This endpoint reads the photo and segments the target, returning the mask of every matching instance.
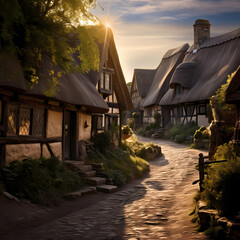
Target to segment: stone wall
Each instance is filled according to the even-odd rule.
[[[48,110],[48,114],[47,129],[47,138],[56,137],[62,137],[62,128],[63,114],[62,112],[52,111],[53,110]]]
[[[39,143],[35,143],[37,144],[16,144],[6,145],[6,165],[15,160],[20,160],[20,161],[28,157],[29,158],[40,158],[41,152],[41,148]]]
[[[81,140],[86,140],[90,139],[91,135],[91,115],[89,114],[82,113],[78,113],[78,118],[79,130],[78,139]],[[85,120],[88,126],[87,128],[83,126],[85,126]]]

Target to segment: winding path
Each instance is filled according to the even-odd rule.
[[[97,240],[110,239],[114,240],[127,239],[132,240],[143,239],[153,240],[157,239],[180,240],[207,239],[203,234],[197,232],[188,215],[192,208],[192,199],[198,187],[191,184],[194,180],[198,179],[198,174],[195,168],[199,151],[165,140],[156,140],[139,137],[140,140],[145,142],[152,141],[158,144],[162,147],[163,156],[151,163],[151,172],[146,178],[134,181],[124,187],[117,192],[109,195],[92,195],[73,203],[74,207],[71,212],[65,213],[53,219],[43,222],[40,221],[38,226],[34,226],[27,231],[19,232],[17,238],[15,234],[10,234],[6,239],[21,239],[26,240],[30,239],[45,240]],[[88,204],[84,207],[80,205],[84,199],[90,199]],[[61,207],[58,207],[58,211],[61,211]],[[50,214],[51,211],[44,214]]]

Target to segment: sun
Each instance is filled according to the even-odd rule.
[[[107,21],[105,24],[106,28],[111,28],[111,23]]]

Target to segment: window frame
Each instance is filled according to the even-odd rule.
[[[207,115],[207,108],[206,104],[199,104],[197,107],[197,114],[200,115]],[[199,110],[202,108],[204,108],[204,111]]]
[[[19,104],[9,103],[7,109],[7,136],[11,136],[26,137],[26,136],[31,137],[43,137],[44,135],[44,127],[45,109],[44,107],[36,106],[28,106],[24,104]],[[21,121],[21,110],[25,109],[29,110],[29,123],[28,134],[21,134],[20,130],[21,126],[20,119]],[[33,130],[34,120],[35,122],[34,116],[35,116],[34,112],[37,110],[42,110],[42,113],[39,113],[42,115],[41,130],[41,134],[33,134],[33,132],[37,132],[39,131]],[[14,119],[15,129],[14,133],[9,133],[9,116],[10,118],[9,112],[10,106],[12,106],[16,108],[16,119]]]
[[[114,72],[114,70],[110,68],[103,68],[101,73],[100,80],[99,79],[100,83],[99,85],[98,83],[99,89],[99,91],[104,94],[110,95],[112,94],[113,86],[113,80],[112,75]],[[109,77],[109,88],[106,88],[106,75],[110,76]]]

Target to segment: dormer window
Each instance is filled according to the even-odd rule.
[[[175,89],[175,95],[180,95],[183,91],[183,87],[180,85],[179,84],[175,84],[174,91]]]
[[[111,93],[112,95],[112,76],[113,70],[108,68],[103,68],[101,75],[100,83],[99,87],[100,85],[100,92],[106,94],[110,95]]]

